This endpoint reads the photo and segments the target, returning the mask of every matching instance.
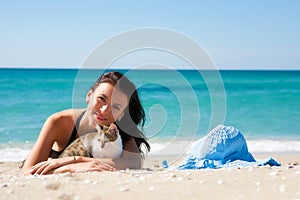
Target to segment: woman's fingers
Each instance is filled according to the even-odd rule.
[[[47,166],[46,164],[42,164],[44,165],[35,166],[32,168],[31,173],[32,174],[41,174],[42,170],[43,172],[44,170]]]
[[[56,170],[61,168],[62,169],[67,170],[71,172],[77,172],[96,171],[115,171],[117,170],[113,167],[107,164],[101,162],[95,159],[94,161],[79,163],[66,164],[65,162],[67,162],[64,160],[52,159],[53,160],[44,161],[37,164],[32,167],[29,172],[32,174],[39,174],[43,175],[45,174],[52,173]]]
[[[115,171],[115,168],[114,168],[110,166],[97,166],[93,169],[95,169],[95,171]]]
[[[52,166],[48,164],[49,165],[45,165],[44,168],[40,168],[40,171],[39,169],[38,174],[44,175],[47,174],[51,169],[52,171]]]
[[[54,168],[55,168],[55,161],[53,160],[49,161],[44,161],[37,164],[32,167],[30,171],[31,174],[46,174]]]
[[[92,162],[91,161],[92,165],[94,165],[96,169],[99,169],[99,171],[116,171],[116,169],[110,165],[103,163],[97,160],[96,160]]]
[[[32,168],[28,171],[32,174],[35,174],[43,165],[44,162],[40,162],[42,163],[39,163],[31,167]]]
[[[116,171],[116,169],[110,165],[104,164],[98,161],[90,161],[92,162],[88,162],[82,163],[72,164],[72,172],[76,172],[99,171]]]

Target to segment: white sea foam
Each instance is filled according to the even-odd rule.
[[[259,152],[300,152],[300,141],[288,141],[270,140],[250,140],[248,141],[247,142],[249,151],[254,153]]]
[[[291,153],[300,152],[300,141],[289,141],[269,140],[248,140],[247,143],[249,152],[254,153],[270,153],[274,152]],[[194,142],[184,141],[178,141],[173,143],[171,142],[161,143],[157,142],[153,143],[150,143],[151,147],[151,151],[150,154],[158,155],[159,154],[167,155],[171,154],[173,155],[186,153],[187,151]]]
[[[1,149],[0,156],[0,161],[3,162],[17,162],[21,161],[25,159],[29,152],[29,149],[13,148],[7,148],[5,149]]]
[[[0,162],[16,162],[23,161],[27,156],[31,148],[32,148],[32,144],[26,143],[24,144],[1,144],[0,147]]]
[[[291,153],[300,152],[300,141],[290,141],[268,140],[248,140],[247,143],[249,152],[254,153],[276,153],[274,152]],[[189,149],[194,142],[187,141],[184,140],[180,141],[171,142],[173,141],[159,142],[150,142],[151,148],[149,155],[183,155],[188,152]],[[19,162],[24,160],[28,154],[33,145],[34,144],[28,143],[23,144],[0,144],[0,162]]]

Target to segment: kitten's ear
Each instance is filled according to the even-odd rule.
[[[109,141],[113,142],[114,141],[118,138],[118,129],[117,127],[113,122],[109,127],[108,131],[106,133],[105,131],[106,137],[108,140]]]
[[[102,130],[105,131],[103,132],[107,134],[109,131],[110,127],[106,126],[102,126]]]

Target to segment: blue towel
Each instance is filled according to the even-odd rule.
[[[197,141],[191,148],[186,157],[179,165],[174,167],[173,169],[183,170],[186,169],[193,169],[216,168],[242,167],[253,166],[269,165],[272,166],[280,166],[280,163],[272,158],[256,161],[252,155],[248,150],[246,141],[244,137],[241,132],[237,129],[231,126],[227,126],[219,125],[211,131],[204,137]],[[163,161],[163,167],[168,168],[167,161]]]

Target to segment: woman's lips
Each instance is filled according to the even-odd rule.
[[[105,118],[98,113],[96,113],[96,118],[100,121],[105,121],[107,119]]]

